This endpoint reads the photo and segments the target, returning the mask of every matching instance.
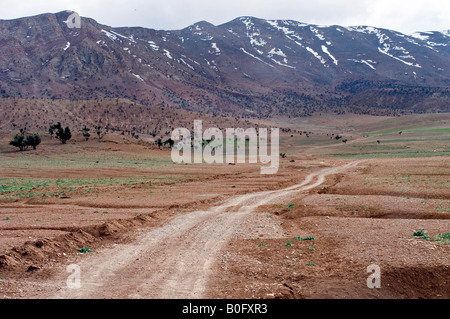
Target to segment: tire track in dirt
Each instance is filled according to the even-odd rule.
[[[212,266],[221,250],[231,238],[241,222],[259,206],[278,201],[296,193],[309,190],[323,183],[328,175],[339,173],[357,165],[363,161],[355,161],[338,167],[326,168],[309,174],[302,183],[279,190],[258,192],[232,197],[222,204],[205,211],[196,211],[178,217],[166,225],[150,230],[138,238],[132,243],[105,250],[95,255],[88,256],[78,264],[81,270],[81,287],[77,289],[70,289],[64,285],[56,294],[52,294],[49,298],[91,298],[149,298],[153,299],[166,298],[206,298],[205,293],[212,270]],[[67,278],[67,273],[60,277]]]

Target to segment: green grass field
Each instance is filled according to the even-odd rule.
[[[450,121],[447,114],[441,118],[437,116],[423,115],[415,115],[414,117],[402,119],[398,118],[391,119],[385,122],[381,121],[377,123],[373,123],[369,126],[372,130],[371,132],[361,124],[354,129],[341,132],[334,132],[342,136],[342,139],[336,140],[328,135],[324,137],[324,133],[312,134],[307,138],[297,136],[282,139],[285,149],[288,144],[292,152],[300,152],[304,149],[307,153],[319,156],[328,156],[351,159],[378,158],[401,158],[443,156],[450,156]],[[345,139],[349,140],[346,143],[341,142]],[[418,124],[411,124],[415,121]]]

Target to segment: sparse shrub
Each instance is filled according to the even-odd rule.
[[[87,253],[94,252],[89,248],[85,247],[81,247],[83,248],[78,249],[78,252],[83,253]]]
[[[417,238],[421,238],[427,240],[431,239],[429,237],[423,229],[418,230],[414,231],[413,236],[413,237]]]
[[[106,130],[102,130],[104,129],[99,125],[97,126],[95,126],[96,134],[97,134],[99,139],[102,139],[107,132]]]
[[[450,243],[450,232],[448,233],[440,234],[435,236],[434,239],[435,241],[440,242]]]
[[[287,209],[288,210],[289,210],[295,206],[295,204],[293,203],[291,203],[287,205],[282,204],[281,206],[285,206]]]
[[[294,239],[300,241],[315,240],[315,237],[311,236],[306,236],[308,237],[303,238],[299,236],[295,237],[294,238]]]

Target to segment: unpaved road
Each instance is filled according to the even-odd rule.
[[[206,293],[207,284],[212,272],[212,267],[224,245],[230,240],[244,218],[249,216],[254,209],[261,205],[277,202],[293,194],[311,189],[323,183],[326,176],[338,173],[355,166],[362,161],[355,161],[342,166],[323,169],[308,175],[302,183],[281,190],[259,192],[237,196],[229,199],[222,204],[205,211],[197,211],[181,215],[162,227],[156,228],[144,233],[131,244],[119,245],[92,255],[88,255],[78,264],[80,271],[81,287],[77,289],[69,288],[65,285],[65,278],[69,277],[69,273],[61,273],[59,291],[41,295],[46,298],[84,298],[88,299],[99,298],[111,299],[116,298],[211,298]]]

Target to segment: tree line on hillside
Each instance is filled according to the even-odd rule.
[[[35,133],[28,133],[26,128],[21,128],[19,131],[9,143],[9,145],[19,148],[20,151],[24,151],[31,147],[35,150],[42,140],[39,134]],[[57,124],[52,124],[49,126],[48,133],[53,137],[60,140],[62,144],[66,144],[72,137],[72,132],[68,126],[64,127],[60,122],[55,123]],[[99,139],[102,139],[107,132],[102,126],[98,125],[99,126],[94,126],[96,134],[98,135]],[[89,133],[90,129],[85,125],[81,131],[86,141],[88,141],[91,134]],[[13,126],[17,126],[14,123]]]
[[[42,142],[41,137],[36,133],[29,134],[26,130],[26,128],[19,129],[19,131],[9,143],[9,145],[16,147],[21,151],[27,150],[29,147],[33,147],[34,150]],[[55,123],[57,124],[52,124],[49,126],[48,133],[53,137],[60,140],[62,144],[66,144],[72,137],[72,132],[68,126],[64,127],[60,122]],[[108,132],[108,130],[100,125],[96,125],[94,129],[100,141]],[[162,145],[166,146],[173,147],[174,141],[170,138],[164,141],[159,137],[155,142],[159,149]],[[82,134],[87,142],[92,134],[88,133],[92,130],[85,125],[81,130]],[[139,135],[133,134],[133,138],[139,138]],[[121,135],[125,135],[123,131]],[[14,128],[17,125],[13,124]]]

